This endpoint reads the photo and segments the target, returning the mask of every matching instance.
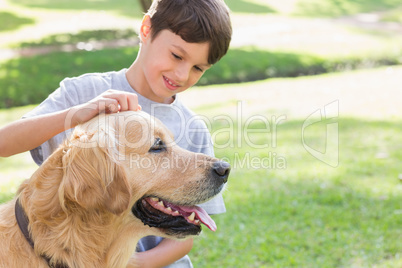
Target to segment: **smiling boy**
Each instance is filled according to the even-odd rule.
[[[75,78],[67,78],[62,81],[59,88],[37,107],[21,119],[0,130],[0,156],[8,156],[29,150],[36,163],[41,164],[58,146],[77,124],[87,121],[102,112],[114,112],[138,109],[140,104],[144,111],[160,119],[172,132],[178,145],[190,151],[213,155],[210,135],[204,123],[200,120],[194,120],[195,114],[182,103],[177,94],[186,90],[196,84],[203,74],[227,52],[232,32],[228,8],[222,0],[155,0],[142,22],[139,35],[141,43],[139,52],[135,61],[129,68],[114,72],[86,74]],[[155,237],[146,237],[139,242],[136,257],[131,260],[127,267],[161,267],[173,264],[168,267],[192,267],[191,262],[186,254],[192,249],[193,240],[177,241]],[[225,208],[221,195],[202,205],[209,214],[225,213]]]

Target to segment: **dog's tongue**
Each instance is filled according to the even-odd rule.
[[[180,206],[180,209],[191,214],[193,212],[195,213],[197,218],[206,226],[210,229],[210,230],[215,232],[217,229],[217,227],[214,221],[213,220],[203,208],[196,206],[188,207],[184,206]]]

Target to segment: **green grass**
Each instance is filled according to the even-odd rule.
[[[231,0],[229,1],[225,1],[225,2],[228,6],[230,8],[231,12],[238,13],[253,13],[257,14],[270,13],[275,13],[276,11],[275,10],[271,8],[266,4],[262,2],[260,3],[256,1],[238,0]]]
[[[1,11],[0,14],[0,22],[1,20],[0,27],[0,32],[5,31],[17,30],[19,28],[24,25],[32,24],[36,21],[34,20],[35,19],[18,16],[13,13],[5,11]]]
[[[358,0],[354,1],[346,0],[302,0],[296,2],[295,13],[297,15],[316,17],[336,17],[355,14],[360,13],[365,13],[390,10],[397,7],[402,5],[399,0],[384,0],[380,1],[374,0]]]
[[[307,152],[301,141],[302,120],[286,121],[278,126],[276,139],[268,132],[253,133],[249,140],[258,145],[268,144],[266,149],[257,149],[247,145],[246,139],[237,140],[238,128],[233,136],[218,130],[226,126],[216,121],[211,128],[216,135],[216,144],[223,144],[231,140],[232,147],[216,150],[217,156],[227,159],[233,167],[229,185],[224,195],[228,213],[214,216],[219,229],[215,234],[207,230],[196,241],[191,256],[195,267],[384,267],[402,267],[402,230],[402,185],[398,178],[402,172],[400,165],[402,154],[401,119],[374,121],[352,118],[339,118],[339,163],[335,169],[318,160]],[[63,78],[90,72],[116,70],[129,66],[136,57],[137,47],[88,52],[60,53],[11,60],[0,64],[0,108],[39,102],[55,89]],[[249,47],[231,50],[223,60],[211,69],[200,82],[204,84],[246,81],[279,76],[293,76],[401,63],[401,50],[376,49],[383,55],[363,55],[353,49],[351,57],[322,57],[301,52],[271,51]],[[286,0],[271,6],[263,0],[229,0],[228,4],[234,13],[276,13],[274,5],[293,6],[293,15],[319,17],[334,17],[365,12],[384,11],[383,20],[400,21],[400,0],[360,0],[356,1],[304,0],[296,1]],[[126,16],[140,18],[142,14],[137,1],[126,0],[84,1],[15,0],[13,3],[24,7],[35,15],[35,8],[57,12],[61,10],[104,10]],[[36,167],[26,152],[9,158],[0,158],[0,203],[11,199],[21,181],[29,176]],[[307,144],[321,151],[325,146],[325,125],[317,124],[306,133]],[[4,110],[0,110],[0,126],[19,118],[33,107],[23,107]],[[31,22],[11,14],[11,30]],[[211,111],[222,107],[212,105],[198,109]],[[265,126],[254,122],[250,127],[258,130]],[[58,41],[49,39],[44,44],[53,44]],[[0,14],[0,21],[10,15]]]
[[[15,45],[20,48],[29,47],[59,46],[71,44],[75,45],[80,42],[91,42],[95,41],[100,42],[111,41],[115,41],[123,39],[127,40],[132,39],[138,40],[138,34],[134,30],[130,29],[105,29],[101,30],[91,30],[81,31],[75,34],[70,33],[58,34],[51,35],[44,38],[35,42],[25,42]]]
[[[0,93],[0,108],[18,106],[39,103],[58,87],[59,83],[66,77],[72,77],[91,72],[102,72],[122,69],[130,66],[138,54],[138,47],[127,48],[106,49],[99,51],[58,52],[30,57],[17,58],[7,61],[0,65],[0,88],[4,89]],[[365,68],[371,68],[379,66],[402,64],[402,51],[387,51],[382,55],[373,54],[369,56],[363,55],[357,55],[341,58],[327,58],[301,53],[273,52],[250,47],[238,49],[231,49],[226,56],[209,70],[200,80],[198,85],[204,85],[252,81],[276,77],[292,77],[342,71]]]
[[[1,92],[1,101],[0,107],[8,107],[24,105],[34,103],[39,103],[58,87],[60,82],[66,77],[71,77],[80,75],[89,72],[100,72],[118,70],[131,65],[135,58],[139,48],[125,48],[123,49],[110,49],[90,52],[80,51],[70,53],[64,52],[59,52],[43,55],[13,59],[1,65],[0,70],[0,84],[5,90]]]
[[[30,176],[37,167],[36,165],[30,157],[30,155],[27,151],[26,153],[15,155],[8,158],[4,158],[0,157],[0,204],[12,198],[16,192],[21,181],[30,177]],[[0,109],[0,128],[4,126],[9,123],[19,119],[26,113],[33,109],[35,107],[31,105],[32,106],[27,106],[15,108],[6,109]]]
[[[219,157],[229,158],[233,168],[228,188],[224,195],[228,212],[214,217],[218,226],[217,234],[206,230],[196,243],[191,255],[195,267],[400,267],[402,246],[401,238],[402,212],[401,183],[398,179],[402,154],[401,121],[366,121],[358,119],[343,118],[338,120],[340,133],[340,162],[337,168],[330,167],[311,156],[304,148],[301,142],[302,121],[289,121],[277,127],[277,148],[256,149],[246,146],[244,139],[242,147],[229,148],[215,151]],[[265,158],[271,159],[271,168],[261,168],[257,165],[239,168],[248,154],[253,161]],[[269,136],[261,134],[255,137],[259,144],[273,144]],[[312,139],[325,139],[325,135],[319,135],[320,131],[310,133]],[[388,159],[376,159],[377,153],[387,151]],[[258,129],[265,127],[259,124],[251,126]],[[213,132],[224,126],[214,125]],[[286,168],[282,168],[281,160],[285,159]],[[222,135],[220,143],[224,143],[227,138]]]
[[[289,0],[283,0],[281,4],[273,3],[269,3],[269,1],[259,0],[231,0],[226,2],[233,13],[252,13],[256,14],[279,13],[282,11],[275,8],[278,4],[282,9],[293,10],[292,14],[297,16],[334,17],[359,13],[364,13],[376,11],[384,11],[393,9],[401,5],[399,0],[383,0],[379,1],[373,0],[359,0],[355,1],[347,0],[301,0],[297,1]],[[14,0],[13,3],[30,9],[35,8],[54,10],[105,10],[114,12],[126,16],[139,18],[143,14],[139,4],[138,0],[114,0],[92,1],[68,0],[51,1],[49,0]]]
[[[14,0],[13,3],[26,7],[33,8],[51,9],[60,10],[104,10],[113,11],[131,17],[141,17],[143,13],[138,0],[114,0],[92,1],[68,0],[60,0],[56,1],[44,0]],[[255,1],[239,0],[231,0],[226,2],[232,12],[247,13],[270,13],[274,11],[268,6]]]
[[[393,22],[402,23],[402,6],[399,7],[388,11],[383,14],[382,13],[381,20],[384,21],[389,22]]]
[[[14,108],[4,109],[0,109],[0,127],[5,125],[16,120],[20,118],[26,113],[33,109],[35,106],[31,105],[29,106],[20,107]]]
[[[141,8],[138,0],[105,0],[97,1],[65,0],[52,1],[50,0],[13,0],[12,3],[21,6],[28,8],[34,11],[37,8],[43,9],[47,9],[52,12],[52,11],[71,10],[83,10],[106,11],[129,17],[133,17],[140,18],[143,16],[143,12]]]
[[[216,144],[224,144],[232,137],[232,148],[216,149],[217,156],[228,160],[233,168],[228,187],[224,194],[227,209],[227,213],[214,216],[219,229],[215,234],[204,228],[203,234],[195,240],[194,248],[190,254],[195,267],[378,267],[400,267],[402,263],[401,255],[402,249],[401,235],[402,215],[402,205],[401,183],[397,176],[402,173],[400,162],[402,158],[402,122],[399,118],[392,121],[373,121],[350,118],[338,118],[335,122],[339,124],[339,165],[335,168],[329,166],[316,159],[306,151],[301,141],[302,120],[284,121],[277,126],[276,137],[266,131],[255,132],[249,139],[255,145],[268,145],[265,149],[252,148],[244,137],[240,140],[236,139],[239,129],[234,129],[235,134],[230,136],[228,132],[218,132],[228,126],[224,122],[214,121],[211,131],[216,138]],[[16,156],[12,159],[0,159],[1,176],[4,177],[4,167],[8,166],[6,176],[22,169],[34,167],[33,163],[25,165],[23,156]],[[16,177],[8,182],[0,185],[0,203],[11,199],[16,190],[21,177]],[[2,125],[19,117],[32,107],[26,107],[17,109],[0,111],[0,121]],[[325,125],[319,124],[305,134],[308,141],[325,140]],[[267,127],[255,120],[249,127],[260,131]],[[323,144],[319,141],[309,145],[318,149]],[[263,159],[264,168],[259,163]],[[379,153],[386,155],[379,158]]]

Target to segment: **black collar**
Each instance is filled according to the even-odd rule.
[[[29,220],[20,204],[19,199],[16,200],[15,209],[15,214],[18,225],[25,238],[32,248],[34,248],[34,243],[28,230]],[[69,267],[63,264],[57,264],[55,265],[50,263],[50,258],[44,254],[40,256],[45,259],[49,266],[49,267],[54,268],[67,268]]]

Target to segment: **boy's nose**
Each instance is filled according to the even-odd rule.
[[[175,73],[176,75],[177,82],[181,84],[181,83],[186,82],[189,78],[190,70],[191,69],[183,64],[177,68]]]

